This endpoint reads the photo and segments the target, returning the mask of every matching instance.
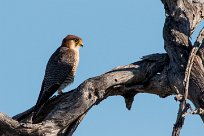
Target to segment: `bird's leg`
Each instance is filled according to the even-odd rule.
[[[63,94],[63,89],[58,89],[58,93],[59,95]]]

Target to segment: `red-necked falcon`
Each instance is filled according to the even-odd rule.
[[[42,84],[41,89],[35,108],[36,109],[40,108],[45,102],[47,102],[50,97],[58,90],[58,93],[61,94],[63,89],[68,85],[73,82],[79,61],[79,51],[80,47],[83,47],[83,43],[81,38],[77,36],[73,35],[67,35],[63,40],[61,45],[51,56],[47,64],[44,77]]]

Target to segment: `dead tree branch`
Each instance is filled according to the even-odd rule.
[[[196,27],[204,18],[204,4],[203,0],[178,0],[174,1],[170,0],[162,0],[166,14],[166,18],[163,30],[164,46],[167,54],[155,54],[146,56],[140,61],[124,66],[120,66],[104,74],[86,80],[75,89],[62,95],[51,98],[48,102],[40,108],[35,119],[34,117],[32,124],[30,121],[32,114],[33,108],[17,115],[12,119],[4,114],[0,114],[0,135],[13,136],[40,136],[45,135],[54,136],[58,135],[63,136],[71,136],[86,114],[93,106],[98,104],[110,96],[119,95],[124,97],[127,109],[130,109],[134,100],[134,96],[139,93],[146,93],[155,94],[163,98],[170,95],[181,94],[176,98],[181,98],[178,120],[185,115],[190,106],[186,103],[186,99],[190,100],[196,108],[196,110],[191,110],[191,114],[199,114],[204,123],[204,116],[203,112],[204,106],[204,69],[203,65],[204,59],[203,29],[193,47],[191,39],[190,38]],[[175,135],[179,135],[181,127],[179,127]]]
[[[180,132],[180,130],[181,130],[184,123],[185,118],[184,114],[186,114],[188,109],[190,108],[189,104],[187,102],[188,95],[189,89],[188,91],[189,85],[189,83],[190,75],[193,64],[194,59],[201,43],[201,39],[203,32],[203,30],[202,30],[199,35],[194,45],[194,46],[191,51],[186,68],[185,73],[185,77],[183,82],[184,88],[184,95],[182,100],[180,100],[181,102],[179,108],[176,122],[174,126],[172,136],[179,136]]]
[[[32,108],[27,111],[16,116],[14,118],[19,121],[19,122],[3,116],[4,119],[0,120],[1,123],[8,119],[13,121],[10,123],[17,123],[17,127],[13,127],[13,130],[16,130],[18,126],[18,133],[22,135],[22,133],[26,135],[68,135],[72,134],[88,110],[93,106],[100,103],[103,100],[110,96],[119,95],[123,96],[136,93],[149,93],[156,94],[162,97],[166,97],[174,93],[171,90],[168,86],[166,75],[166,69],[165,67],[168,63],[168,56],[165,54],[156,54],[147,56],[141,61],[136,62],[125,66],[121,66],[114,69],[102,75],[95,77],[89,79],[85,81],[77,88],[69,92],[59,96],[55,97],[47,102],[38,113],[36,118],[32,121],[36,124],[30,124],[29,121],[32,114]],[[2,134],[0,131],[0,135]]]

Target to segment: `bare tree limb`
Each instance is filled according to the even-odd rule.
[[[201,0],[178,0],[174,1],[170,0],[162,0],[166,14],[166,18],[163,31],[164,45],[167,54],[155,54],[146,56],[140,61],[124,66],[120,66],[104,74],[86,80],[75,89],[64,94],[52,98],[39,109],[36,118],[32,118],[32,114],[33,108],[30,109],[13,117],[13,119],[3,114],[0,114],[0,135],[14,136],[40,136],[45,135],[54,136],[58,135],[63,136],[71,136],[74,132],[89,110],[95,105],[100,104],[100,102],[111,96],[119,95],[124,97],[127,109],[130,109],[134,100],[134,96],[139,93],[146,93],[155,94],[163,98],[168,96],[177,94],[177,98],[181,101],[180,106],[179,115],[177,119],[183,118],[188,114],[187,110],[192,108],[186,102],[187,98],[193,103],[197,110],[191,110],[191,114],[199,114],[204,123],[204,116],[203,112],[204,106],[204,60],[204,55],[203,29],[200,33],[193,47],[190,38],[196,27],[204,18],[204,2]],[[181,127],[176,127],[175,136],[180,134]],[[179,125],[184,123],[175,123]],[[33,122],[31,122],[31,117]]]
[[[26,120],[30,120],[30,115],[32,114],[31,109],[19,115],[15,116],[15,120],[19,120],[17,127],[21,134],[30,135],[70,135],[73,133],[77,126],[88,111],[93,105],[98,104],[103,100],[110,96],[117,95],[123,96],[131,92],[148,93],[156,94],[162,97],[170,95],[173,93],[168,86],[166,76],[165,67],[168,62],[168,58],[166,54],[154,54],[146,57],[141,61],[136,62],[125,66],[121,66],[114,69],[100,76],[94,77],[89,79],[85,81],[77,88],[67,93],[60,95],[49,100],[41,109],[38,113],[37,118],[32,121],[36,124],[31,124]],[[16,126],[12,129],[17,130]],[[122,88],[118,88],[118,86],[123,86]],[[15,123],[17,121],[11,120]],[[4,122],[2,119],[0,122]],[[125,87],[127,89],[122,89]]]
[[[191,53],[190,54],[186,69],[185,73],[185,77],[183,82],[184,86],[184,96],[179,106],[179,109],[176,122],[173,129],[172,136],[179,136],[180,132],[180,130],[181,130],[184,123],[185,118],[184,114],[186,114],[188,109],[189,109],[187,102],[188,94],[189,83],[190,75],[193,64],[194,58],[199,48],[199,46],[197,43],[192,49]]]

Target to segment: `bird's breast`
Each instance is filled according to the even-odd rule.
[[[79,55],[76,55],[75,62],[74,61],[72,72],[73,70],[73,75],[75,75],[79,62]]]
[[[72,50],[70,54],[71,56],[67,58],[71,58],[70,61],[71,66],[72,64],[72,74],[75,75],[76,73],[77,68],[79,63],[79,51],[77,50]]]

